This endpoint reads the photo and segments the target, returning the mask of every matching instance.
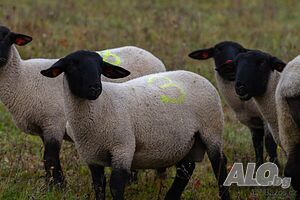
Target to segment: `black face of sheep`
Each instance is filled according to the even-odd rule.
[[[94,52],[81,50],[76,52],[72,53],[61,59],[54,64],[48,69],[40,71],[42,75],[53,78],[56,77],[64,71],[71,91],[75,96],[76,96],[90,100],[94,100],[98,98],[102,91],[101,74],[109,78],[115,79],[124,77],[129,76],[130,72],[122,68],[103,61],[102,57],[98,54]]]
[[[201,49],[193,52],[189,54],[189,57],[200,60],[204,60],[206,59],[213,58],[215,63],[216,68],[215,69],[222,78],[229,81],[234,81],[235,79],[235,73],[236,71],[233,65],[229,65],[238,54],[241,53],[248,51],[248,50],[243,47],[239,44],[235,42],[229,41],[225,41],[217,44],[213,47],[205,49]]]
[[[0,26],[0,67],[2,67],[7,63],[9,55],[11,45],[14,44],[21,46],[25,45],[33,40],[32,39],[30,36],[29,36],[17,33],[11,32],[8,28],[4,26]]]
[[[239,54],[235,59],[232,65],[234,65],[236,69],[236,77],[235,88],[236,92],[239,96],[240,99],[246,101],[250,99],[254,96],[259,96],[263,95],[266,91],[270,73],[274,70],[281,72],[286,64],[282,61],[277,58],[270,55],[260,51],[254,50]]]

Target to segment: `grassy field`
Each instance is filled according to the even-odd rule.
[[[14,31],[19,32],[33,36],[34,40],[31,44],[18,49],[23,58],[45,57],[50,58],[61,57],[73,51],[81,49],[97,50],[128,45],[135,45],[148,50],[163,60],[169,70],[178,69],[184,69],[196,72],[206,77],[214,84],[213,67],[213,61],[196,62],[187,57],[188,53],[198,48],[209,47],[220,41],[227,40],[236,40],[246,47],[260,49],[271,53],[286,61],[290,60],[300,53],[300,20],[300,2],[296,0],[255,0],[251,1],[241,0],[206,1],[202,0],[160,0],[146,1],[118,0],[103,1],[91,0],[87,1],[57,0],[48,1],[40,0],[0,0],[0,14],[1,24],[8,26]],[[44,173],[42,159],[43,148],[40,139],[23,133],[15,127],[10,115],[6,112],[4,106],[0,104],[0,199],[93,199],[93,193],[90,182],[91,180],[88,169],[80,161],[73,144],[65,142],[61,153],[63,167],[68,183],[67,188],[63,191],[47,191],[43,177]],[[234,116],[224,103],[224,110],[226,115],[225,138],[225,152],[231,165],[235,162],[244,162],[255,161],[250,134],[248,129],[235,120]],[[168,179],[162,182],[156,180],[153,171],[145,171],[139,174],[138,183],[130,185],[126,191],[127,199],[139,200],[162,199],[172,181],[176,171],[171,168],[168,172]],[[218,199],[216,183],[210,164],[206,157],[203,162],[197,165],[195,172],[183,196],[185,200],[200,199]],[[293,189],[284,190],[277,188],[255,188],[234,187],[230,189],[233,199],[291,199],[293,195]],[[282,164],[285,156],[279,151]],[[108,189],[107,198],[111,199]]]

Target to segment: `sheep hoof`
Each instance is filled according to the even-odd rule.
[[[47,174],[46,177],[46,184],[48,188],[48,190],[52,190],[53,188],[61,190],[65,188],[66,188],[67,183],[66,182],[63,176],[60,175],[59,177],[49,176],[49,174]]]

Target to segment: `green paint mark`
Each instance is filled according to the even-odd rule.
[[[176,98],[170,97],[166,95],[160,95],[160,99],[162,103],[183,104],[182,103],[184,102],[186,94],[184,90],[170,79],[169,77],[152,76],[148,78],[147,83],[149,84],[153,84],[155,80],[162,79],[168,82],[164,84],[159,86],[159,88],[164,89],[171,88],[169,87],[174,87],[178,89],[180,94],[179,97]]]
[[[117,55],[108,50],[103,50],[105,51],[97,51],[98,54],[102,57],[104,61],[114,65],[120,65],[121,63],[121,58]]]

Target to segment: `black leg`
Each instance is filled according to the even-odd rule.
[[[110,182],[110,188],[113,199],[114,200],[124,200],[124,193],[125,187],[128,182],[130,177],[130,173],[126,170],[125,169],[113,168],[112,170]]]
[[[166,200],[180,200],[180,198],[185,188],[189,181],[189,180],[193,173],[195,167],[195,163],[194,162],[190,162],[182,161],[176,165],[177,168],[176,175],[175,179],[171,187],[167,193],[165,199]]]
[[[89,165],[89,168],[91,172],[93,182],[93,186],[95,193],[96,200],[104,200],[105,198],[106,180],[106,178],[104,174],[104,167],[102,166]]]
[[[277,145],[274,140],[274,139],[267,126],[265,126],[265,144],[266,150],[270,158],[270,160],[268,161],[275,163],[278,167],[279,165],[277,154]]]
[[[300,148],[300,144],[297,144],[293,149],[293,150],[289,152],[288,159],[284,172],[285,177],[291,177],[291,184],[293,188],[297,193],[297,196],[300,197],[300,154],[299,156]]]
[[[225,181],[227,176],[227,159],[225,155],[223,153],[223,155],[219,152],[208,152],[208,156],[210,160],[216,179],[217,177],[218,182],[219,192],[219,196],[220,196],[222,200],[228,200],[230,199],[229,190],[228,192],[229,188],[222,185]]]
[[[255,151],[256,159],[256,168],[258,168],[262,163],[263,165],[264,160],[263,155],[263,151],[264,133],[264,129],[258,129],[250,128],[250,129],[252,136],[252,140]]]
[[[61,167],[59,158],[60,148],[61,147],[60,142],[53,138],[52,137],[49,141],[43,140],[45,148],[44,153],[44,165],[46,172],[46,178],[49,185],[56,185],[60,187],[64,187],[65,185],[65,181]]]

